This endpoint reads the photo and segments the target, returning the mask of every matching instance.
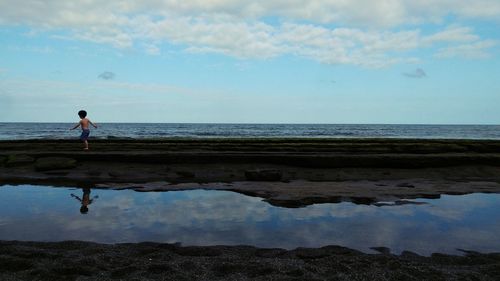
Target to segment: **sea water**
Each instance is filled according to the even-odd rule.
[[[138,139],[151,138],[179,137],[186,138],[222,138],[227,137],[246,138],[301,137],[332,138],[387,138],[448,139],[500,139],[500,125],[405,125],[361,124],[198,124],[176,123],[99,123],[99,129],[92,129],[91,138],[105,139],[110,138],[134,138]],[[68,130],[75,124],[69,123],[0,123],[0,140],[43,139],[69,139],[78,137],[80,132]]]

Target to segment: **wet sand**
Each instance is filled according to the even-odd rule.
[[[0,184],[30,184],[120,189],[130,188],[140,192],[196,189],[200,188],[237,191],[244,194],[265,198],[270,204],[287,207],[301,207],[309,204],[348,201],[364,204],[415,198],[438,198],[443,194],[463,194],[477,192],[500,193],[500,141],[365,139],[174,139],[150,140],[113,140],[91,141],[91,151],[83,152],[79,142],[63,140],[0,141]],[[500,275],[500,259],[498,254],[470,254],[465,257],[437,255],[422,257],[407,252],[398,257],[388,254],[370,255],[343,248],[300,249],[292,251],[259,249],[250,247],[184,247],[162,244],[104,245],[80,242],[42,243],[30,242],[0,242],[0,280],[53,280],[62,277],[66,280],[95,280],[118,279],[135,280],[326,280],[380,279],[395,280],[493,280]]]

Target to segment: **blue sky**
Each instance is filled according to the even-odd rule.
[[[31,121],[49,122],[74,121],[78,110],[84,107],[95,122],[210,122],[233,123],[371,123],[500,124],[500,1],[490,0],[465,1],[437,0],[418,1],[396,0],[369,1],[311,0],[286,0],[250,1],[245,0],[139,1],[42,1],[28,0],[20,2],[0,0],[0,122]]]

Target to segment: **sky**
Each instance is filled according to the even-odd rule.
[[[500,124],[500,0],[350,0],[152,0],[128,1],[0,0],[0,122],[73,122],[78,120],[77,111],[85,108],[94,122],[235,123],[309,123],[448,124]]]

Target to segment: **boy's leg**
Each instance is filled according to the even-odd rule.
[[[88,150],[89,149],[88,146],[88,139],[90,132],[89,130],[82,130],[82,134],[81,134],[80,138],[84,143],[84,150]]]

